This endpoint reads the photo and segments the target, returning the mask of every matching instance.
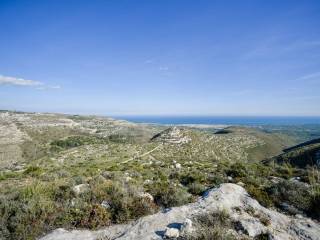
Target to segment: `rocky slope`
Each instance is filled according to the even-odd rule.
[[[47,153],[41,155],[41,151],[47,152],[46,147],[52,141],[65,138],[69,136],[80,135],[92,136],[102,138],[108,138],[119,141],[125,141],[130,142],[129,140],[137,142],[146,142],[162,128],[153,127],[140,124],[136,124],[122,120],[118,120],[106,117],[90,116],[67,115],[61,114],[12,112],[8,111],[0,111],[0,170],[15,169],[20,169],[30,161],[47,155]]]
[[[180,144],[187,143],[191,141],[191,138],[186,135],[183,130],[178,128],[179,127],[171,127],[159,133],[152,137],[151,141],[158,141],[166,143]]]
[[[249,196],[243,187],[238,185],[229,183],[223,184],[218,188],[210,190],[201,198],[197,202],[179,207],[175,207],[162,212],[144,217],[130,224],[124,225],[115,225],[98,231],[78,230],[69,231],[62,229],[58,229],[41,238],[41,240],[54,240],[75,239],[79,240],[90,239],[144,239],[183,238],[197,232],[197,225],[193,222],[196,216],[203,214],[208,214],[220,211],[226,211],[229,217],[236,227],[232,229],[225,229],[225,232],[231,233],[236,239],[252,239],[259,236],[265,236],[271,239],[306,239],[315,240],[320,239],[320,224],[300,215],[294,217],[285,215],[276,211],[268,209],[262,206],[254,199]]]

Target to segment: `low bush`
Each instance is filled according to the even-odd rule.
[[[50,199],[51,193],[51,188],[46,188],[41,184],[36,183],[20,190],[14,191],[9,195],[3,196],[0,197],[0,215],[1,229],[0,236],[6,239],[35,239],[42,232],[50,230],[52,221],[55,219],[56,211],[54,202]]]
[[[6,172],[2,171],[4,172],[0,172],[0,181],[7,180],[7,179],[16,178],[20,176],[21,174],[18,172],[8,171]]]
[[[320,218],[320,207],[319,209],[320,203],[320,195],[318,194],[314,196],[313,196],[311,201],[310,208],[308,210],[308,214],[313,217],[317,219],[319,222]]]
[[[238,162],[233,164],[226,170],[226,173],[227,175],[232,177],[235,178],[239,178],[246,177],[247,173],[247,169],[245,165],[242,163]]]
[[[182,236],[181,239],[186,240],[199,240],[197,239],[206,240],[213,240],[211,239],[220,240],[232,240],[236,238],[231,234],[227,231],[234,228],[234,225],[225,211],[219,211],[221,212],[207,213],[197,216],[193,219],[195,231],[185,236]]]
[[[74,197],[75,197],[75,195],[71,188],[71,186],[66,183],[62,183],[64,184],[58,185],[56,186],[53,191],[53,200],[57,202],[62,202],[62,203],[71,199]]]
[[[92,183],[88,192],[78,195],[73,194],[71,183],[60,181],[51,183],[35,181],[28,185],[15,190],[11,189],[11,194],[0,194],[0,239],[35,239],[42,234],[58,227],[71,228],[82,228],[95,229],[115,223],[123,223],[129,220],[133,220],[145,215],[153,213],[158,209],[151,199],[141,195],[141,190],[132,186],[124,185],[118,182],[107,181],[103,182]],[[107,206],[101,205],[102,201],[107,201]]]
[[[271,207],[273,204],[272,199],[271,199],[266,191],[266,190],[259,188],[253,185],[246,185],[246,189],[250,195],[254,198],[262,205],[266,207]]]
[[[102,144],[107,143],[110,141],[109,140],[104,138],[93,136],[70,136],[68,137],[63,139],[55,140],[50,143],[50,150],[54,152],[55,151],[57,151],[72,148],[84,145],[93,144]]]
[[[222,173],[212,173],[208,175],[206,180],[208,185],[210,185],[210,187],[216,187],[225,182],[226,182],[225,177]]]
[[[312,200],[312,195],[307,186],[302,183],[286,180],[284,180],[280,182],[279,183],[272,186],[267,190],[273,201],[277,206],[281,206],[282,203],[287,203],[295,207],[296,208],[305,212],[309,209],[310,209]]]
[[[266,234],[260,234],[255,237],[254,240],[269,240],[270,238],[269,234],[265,233]]]
[[[191,201],[191,195],[184,189],[180,187],[174,186],[167,183],[158,183],[152,186],[152,194],[154,197],[155,201],[158,205],[166,208],[176,206],[180,206],[187,203]]]
[[[320,195],[317,191],[313,191],[311,186],[301,182],[286,180],[284,180],[274,185],[267,189],[268,193],[270,194],[271,198],[276,205],[281,208],[281,205],[284,203],[288,204],[298,210],[302,211],[309,216],[316,219],[320,220],[320,212],[319,208],[320,202]]]
[[[42,172],[43,174],[43,171],[40,167],[36,166],[30,166],[23,172],[25,175],[29,175],[33,177],[37,177],[41,175]]]
[[[61,220],[61,225],[66,226],[81,228],[97,229],[97,228],[110,225],[111,221],[111,215],[109,211],[100,205],[98,204],[89,204],[82,202],[77,202],[73,207],[69,208]]]
[[[181,176],[180,175],[180,180],[181,184],[186,185],[188,185],[196,182],[199,183],[203,182],[205,179],[202,173],[198,171],[197,171],[193,170],[195,171],[189,172],[187,173]]]
[[[95,196],[98,198],[100,195],[100,200],[104,200],[108,202],[110,206],[110,210],[112,219],[115,223],[121,223],[138,218],[139,217],[153,213],[157,210],[156,205],[149,199],[141,197],[141,190],[135,189],[135,186],[128,186],[110,182],[102,187],[106,190],[99,193],[95,188]],[[104,197],[101,193],[107,193]]]
[[[188,187],[188,192],[195,195],[202,195],[203,193],[206,189],[206,187],[202,184],[194,182],[194,183],[189,184]]]

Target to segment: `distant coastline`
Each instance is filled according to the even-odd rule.
[[[232,125],[247,126],[277,125],[286,125],[290,126],[299,125],[320,125],[320,116],[189,116],[151,115],[124,115],[102,114],[89,114],[61,112],[35,112],[19,110],[10,110],[0,109],[0,112],[17,113],[51,114],[61,114],[77,116],[98,117],[104,117],[128,121],[135,123],[155,124],[166,125],[183,125],[191,127],[204,128],[221,128]]]
[[[176,125],[247,125],[251,126],[268,125],[293,125],[316,124],[320,124],[320,117],[295,117],[291,116],[287,117],[273,116],[275,117],[267,116],[110,116],[114,118],[125,120],[137,123],[151,123],[155,124]]]

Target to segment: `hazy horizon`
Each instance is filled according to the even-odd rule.
[[[91,113],[68,111],[67,112],[51,111],[31,111],[20,109],[0,109],[0,111],[18,112],[33,113],[54,114],[77,115],[90,116],[113,117],[118,117],[116,118],[126,117],[174,117],[172,118],[179,117],[188,117],[192,118],[203,117],[215,117],[220,118],[229,117],[233,117],[238,118],[236,117],[241,117],[256,118],[254,117],[263,118],[263,117],[270,118],[320,118],[320,115],[248,115],[250,114],[244,115],[222,114],[218,115],[210,114],[204,115],[206,114],[150,114],[124,114],[102,113]]]
[[[180,1],[44,1],[2,0],[0,4],[0,26],[2,30],[0,41],[0,109],[40,112],[49,112],[119,116],[161,115],[198,116],[320,116],[320,13],[320,1]]]

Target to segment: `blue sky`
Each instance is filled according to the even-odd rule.
[[[151,115],[155,114],[182,115],[320,115],[320,1],[252,1],[205,1],[173,0],[147,1],[115,0],[111,1],[51,0],[34,0],[30,1],[0,0],[0,109],[114,115],[127,115],[134,114]]]

